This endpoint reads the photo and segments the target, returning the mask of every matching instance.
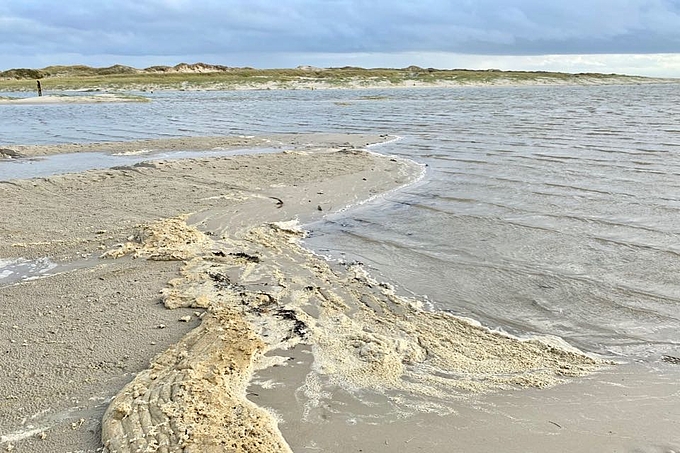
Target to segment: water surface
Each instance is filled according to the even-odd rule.
[[[110,141],[197,135],[258,134],[285,132],[344,132],[389,133],[403,138],[374,150],[411,158],[428,165],[427,177],[422,183],[310,226],[314,233],[307,243],[318,250],[362,261],[376,274],[396,282],[404,290],[427,297],[435,307],[478,319],[488,326],[520,334],[548,333],[558,335],[584,350],[635,360],[657,360],[664,355],[680,355],[680,169],[680,85],[589,87],[533,87],[327,91],[165,92],[147,94],[154,102],[139,104],[85,104],[34,106],[0,106],[0,144]]]

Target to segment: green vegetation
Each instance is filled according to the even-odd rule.
[[[0,73],[0,78],[26,79],[39,79],[44,76],[42,72],[38,70],[22,68],[17,69],[13,69]]]
[[[368,69],[354,67],[328,68],[301,67],[294,69],[269,69],[235,68],[198,63],[189,65],[183,63],[173,67],[157,66],[142,70],[120,65],[103,68],[93,68],[86,66],[52,66],[41,69],[12,69],[0,73],[0,90],[35,90],[35,80],[40,79],[44,90],[99,89],[104,90],[203,89],[227,89],[243,87],[262,88],[274,87],[279,88],[311,87],[317,85],[329,87],[400,86],[449,84],[463,85],[486,84],[572,83],[576,84],[606,82],[634,83],[645,79],[638,77],[629,77],[613,74],[571,74],[567,73],[456,69],[452,70],[427,69],[414,66],[401,69],[376,68]]]

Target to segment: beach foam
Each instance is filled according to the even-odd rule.
[[[103,420],[103,440],[113,452],[173,445],[196,451],[210,451],[220,445],[232,445],[230,451],[248,451],[258,445],[259,451],[289,451],[278,430],[275,418],[246,399],[246,388],[254,369],[271,351],[288,350],[300,344],[312,347],[314,361],[307,378],[305,393],[311,409],[335,387],[352,393],[368,390],[382,394],[400,411],[451,411],[450,402],[467,394],[519,387],[550,387],[569,377],[584,375],[601,367],[605,363],[554,343],[512,338],[447,314],[424,311],[421,301],[399,297],[390,286],[374,281],[360,265],[334,266],[298,245],[303,232],[289,225],[264,224],[235,235],[213,238],[184,223],[184,218],[172,218],[144,225],[135,240],[105,256],[133,255],[139,258],[181,260],[185,262],[179,278],[171,280],[162,295],[167,308],[192,307],[208,309],[202,325],[179,344],[154,361],[150,370],[139,375],[115,398]]]

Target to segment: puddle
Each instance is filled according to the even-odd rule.
[[[25,158],[0,160],[0,181],[7,181],[15,179],[25,179],[50,176],[71,173],[76,173],[96,169],[105,169],[120,166],[132,165],[147,161],[172,160],[212,157],[223,157],[240,155],[274,153],[283,151],[277,148],[246,148],[244,149],[217,149],[206,151],[179,151],[163,152],[152,150],[144,150],[143,152],[129,153],[124,152],[112,154],[92,152],[65,154],[34,158]]]
[[[0,287],[9,286],[14,284],[46,277],[60,273],[97,264],[97,257],[93,255],[88,257],[84,257],[75,261],[66,263],[56,263],[45,257],[31,260],[26,258],[4,259],[0,259]]]
[[[40,258],[36,260],[31,260],[21,258],[10,260],[0,260],[0,286],[10,285],[14,283],[43,277],[56,268],[58,265],[47,258]]]

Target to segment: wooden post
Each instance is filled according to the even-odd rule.
[[[42,96],[42,88],[40,80],[37,80],[37,84],[38,96]]]

